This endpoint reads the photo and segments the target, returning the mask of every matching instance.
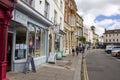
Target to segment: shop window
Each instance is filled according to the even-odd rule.
[[[26,58],[26,48],[27,50],[26,39],[27,29],[24,27],[17,27],[16,32],[16,42],[15,55],[15,60],[24,59]]]
[[[41,35],[40,37],[41,32],[39,28],[36,28],[36,37],[35,41],[36,45],[35,43],[36,48],[35,46],[35,52],[36,56],[40,56],[40,52],[41,54],[40,49]]]
[[[45,30],[43,29],[41,29],[41,45],[40,52],[41,50],[41,55],[45,55]]]
[[[33,56],[33,57],[37,57],[45,55],[45,33],[44,29],[41,29],[36,26],[32,25],[30,25],[29,28],[29,54]]]
[[[59,36],[55,34],[55,50],[58,51],[60,50],[60,36]]]
[[[33,56],[35,56],[35,27],[32,25],[30,25],[29,28],[29,54]]]

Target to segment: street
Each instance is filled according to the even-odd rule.
[[[83,80],[120,80],[120,60],[116,58],[111,56],[110,54],[107,54],[103,51],[105,50],[99,49],[96,49],[88,51],[84,61],[84,64],[86,67],[87,68],[83,70],[85,71],[86,69],[86,73],[85,72],[84,76],[88,75],[88,77]]]

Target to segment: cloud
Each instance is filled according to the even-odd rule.
[[[115,21],[111,19],[106,19],[101,21],[97,21],[96,20],[95,25],[103,28],[106,28],[112,25],[112,23],[113,25]]]
[[[120,25],[120,20],[105,19],[101,21],[95,21],[96,17],[100,15],[108,16],[119,15],[120,15],[120,1],[118,0],[89,0],[91,1],[85,0],[75,0],[77,5],[78,11],[78,12],[82,17],[84,20],[84,25],[89,28],[90,26],[95,25],[96,29],[96,34],[97,32],[100,36],[102,31],[102,33],[104,32],[104,28],[111,29],[116,29],[120,28],[118,25]]]
[[[104,33],[105,29],[109,30],[114,29],[120,29],[120,25],[119,27],[120,23],[120,20],[106,19],[105,19],[101,21],[96,21],[95,23],[96,29],[96,33],[100,35],[101,37],[102,33]]]
[[[116,20],[112,21],[115,23],[107,28],[108,30],[115,29],[120,29],[120,21]]]
[[[98,36],[102,36],[103,32],[104,34],[105,29],[101,27],[97,27],[96,29],[96,33],[100,35]]]

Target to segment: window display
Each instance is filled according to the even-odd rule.
[[[43,29],[41,29],[41,46],[40,51],[41,49],[41,55],[45,55],[45,30]]]
[[[60,50],[60,36],[56,34],[55,35],[55,50],[58,51]]]
[[[16,42],[15,55],[15,60],[21,59],[25,59],[26,57],[26,48],[27,50],[26,45],[26,39],[27,29],[24,27],[18,27],[16,30]]]
[[[45,55],[45,33],[44,29],[38,28],[38,27],[31,24],[30,23],[29,30],[29,54],[33,56],[33,57],[37,57]]]
[[[41,32],[39,28],[36,28],[36,38],[35,43],[36,41],[36,48],[35,46],[36,49],[35,50],[36,56],[40,56],[40,40],[41,42],[40,34]]]
[[[35,26],[34,28],[32,24],[30,27],[29,25],[29,54],[33,56],[35,56]]]

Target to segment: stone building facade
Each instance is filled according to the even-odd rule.
[[[104,43],[105,45],[110,44],[120,45],[120,29],[115,29],[113,30],[105,30],[105,33],[103,35]]]
[[[77,8],[74,0],[65,0],[64,14],[64,30],[66,34],[65,33],[64,45],[65,45],[64,49],[65,49],[67,54],[71,53],[72,43],[72,35],[75,29],[76,25],[76,16]]]

